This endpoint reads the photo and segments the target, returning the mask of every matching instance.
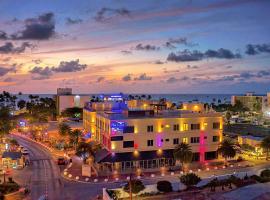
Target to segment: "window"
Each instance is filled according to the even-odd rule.
[[[134,126],[125,126],[123,129],[123,133],[134,133]]]
[[[169,139],[168,138],[164,141],[169,142]]]
[[[213,125],[213,129],[220,129],[220,122],[214,122]]]
[[[191,130],[200,130],[200,124],[191,124]]]
[[[179,144],[179,139],[178,138],[174,138],[173,141],[174,146],[175,145]]]
[[[175,131],[179,131],[179,124],[174,124],[173,129]]]
[[[200,141],[200,137],[191,137],[191,143],[199,143]]]
[[[182,142],[187,144],[188,142],[188,138],[186,137],[185,136],[182,140]]]
[[[218,142],[219,140],[219,136],[213,136],[213,142]]]
[[[149,125],[148,127],[147,125],[147,132],[153,132],[153,125]]]
[[[216,159],[218,154],[217,153],[216,151],[213,151],[209,152],[205,152],[205,160],[211,160]]]
[[[113,136],[112,138],[111,136],[111,141],[122,141],[123,140],[123,136]]]
[[[153,140],[147,140],[147,146],[153,146]]]
[[[185,123],[183,125],[183,131],[188,131],[188,125],[189,124]]]
[[[123,144],[123,148],[129,148],[134,147],[134,141],[124,141]]]

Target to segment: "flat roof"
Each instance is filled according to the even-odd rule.
[[[215,112],[200,112],[202,113],[185,110],[178,110],[174,112],[169,111],[169,112],[160,111],[159,113],[155,112],[154,115],[146,114],[145,116],[137,115],[139,116],[133,115],[128,115],[128,113],[118,112],[108,111],[107,113],[106,111],[102,112],[97,112],[97,115],[101,116],[108,119],[112,120],[139,119],[150,119],[171,118],[185,118],[204,117],[221,117],[223,116],[219,113]]]

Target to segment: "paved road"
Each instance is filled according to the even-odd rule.
[[[27,167],[22,170],[14,171],[13,175],[15,180],[21,185],[29,187],[31,191],[30,196],[30,200],[38,200],[39,197],[47,194],[49,200],[90,200],[95,199],[97,195],[102,195],[102,188],[115,188],[120,186],[120,183],[112,183],[108,184],[104,183],[97,183],[90,184],[80,183],[73,181],[69,181],[61,177],[60,172],[59,166],[55,162],[49,152],[43,147],[37,144],[19,136],[11,135],[11,137],[16,138],[20,145],[21,145],[28,149],[31,162],[31,165]]]
[[[26,139],[13,135],[12,137],[16,138],[19,143],[28,149],[30,153],[31,165],[23,170],[21,171],[17,171],[14,175],[14,179],[18,181],[21,184],[30,187],[31,191],[31,199],[36,200],[42,195],[48,194],[48,200],[63,200],[61,199],[70,200],[89,200],[94,199],[97,195],[102,193],[102,188],[115,188],[120,187],[120,183],[106,183],[102,182],[98,183],[80,183],[73,181],[69,181],[61,177],[59,167],[55,163],[48,151],[39,145]],[[270,163],[266,164],[244,169],[234,170],[233,169],[219,170],[212,171],[199,173],[200,177],[205,178],[210,176],[214,174],[216,175],[227,174],[233,173],[234,171],[241,172],[258,173],[262,169],[270,166]],[[162,177],[150,178],[143,180],[144,184],[153,184],[160,180],[167,180],[173,182],[179,182],[179,178],[176,176],[166,176]]]
[[[24,185],[28,186],[31,191],[31,199],[35,200],[36,199],[43,195],[47,195],[49,199],[61,199],[61,195],[63,191],[63,183],[61,179],[59,167],[55,163],[50,155],[45,149],[40,147],[39,145],[28,141],[17,136],[12,136],[23,146],[29,151],[29,155],[31,162],[30,166],[23,170],[23,172],[18,174],[17,179]]]

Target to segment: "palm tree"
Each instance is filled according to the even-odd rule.
[[[17,107],[21,110],[25,108],[26,106],[26,101],[24,100],[19,100],[17,103]]]
[[[185,164],[187,164],[191,162],[192,160],[193,154],[191,148],[188,144],[184,143],[180,143],[182,144],[177,145],[175,148],[173,153],[175,160],[179,160],[182,166],[183,170],[185,169]]]
[[[84,142],[79,142],[76,150],[76,155],[79,156],[83,158],[84,162],[90,157],[94,157],[94,156],[99,149],[101,149],[101,148],[100,144],[99,144],[92,142],[88,143]]]
[[[70,142],[71,141],[72,141],[75,147],[75,150],[77,150],[77,146],[79,142],[80,138],[82,135],[83,134],[81,130],[79,129],[75,129],[69,133]]]
[[[1,139],[4,135],[9,134],[9,132],[13,129],[14,125],[14,121],[10,113],[10,108],[8,107],[4,107],[0,106],[0,137]]]
[[[261,143],[261,147],[266,151],[266,160],[268,160],[269,153],[270,147],[270,136],[268,136],[264,138]]]
[[[223,158],[224,156],[225,162],[226,163],[227,163],[227,159],[230,158],[231,158],[235,157],[236,153],[236,146],[231,140],[227,139],[226,139],[224,140],[223,140],[219,148],[218,147],[218,151],[222,156]]]
[[[70,135],[68,134],[71,132],[71,128],[68,124],[64,123],[60,123],[58,127],[58,133],[62,136]]]
[[[226,121],[227,121],[227,125],[230,126],[230,120],[232,116],[230,111],[227,111],[225,115]]]

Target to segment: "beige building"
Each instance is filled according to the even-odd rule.
[[[241,145],[246,144],[250,146],[254,147],[255,152],[259,152],[262,153],[261,143],[263,139],[263,137],[257,137],[249,135],[245,135],[241,136],[242,135],[238,136],[238,143]]]
[[[257,111],[261,112],[264,104],[267,100],[265,96],[262,96],[254,95],[254,93],[246,93],[246,95],[242,96],[232,96],[231,99],[231,104],[234,105],[235,105],[237,101],[241,102],[243,105],[243,106],[247,108],[251,111]]]
[[[173,157],[173,150],[177,144],[183,142],[187,143],[191,146],[193,153],[193,160],[203,162],[207,160],[217,159],[217,149],[222,138],[223,120],[221,114],[214,112],[202,112],[199,106],[197,112],[186,110],[161,110],[157,112],[156,110],[129,109],[104,111],[97,111],[89,109],[84,109],[84,128],[92,132],[92,138],[100,142],[108,150],[101,155],[97,155],[96,162],[103,166],[110,166],[110,169],[117,169],[124,170],[136,167],[144,169],[149,169],[158,168],[164,166],[172,166],[176,163]]]
[[[182,110],[185,110],[197,112],[204,112],[205,110],[204,105],[203,103],[199,103],[193,102],[191,103],[183,103],[182,106]]]
[[[60,115],[62,111],[63,111],[68,108],[77,107],[83,108],[86,103],[90,101],[91,96],[87,95],[76,95],[72,94],[72,89],[70,88],[58,88],[57,91],[57,95],[55,96],[56,102],[57,114]]]

